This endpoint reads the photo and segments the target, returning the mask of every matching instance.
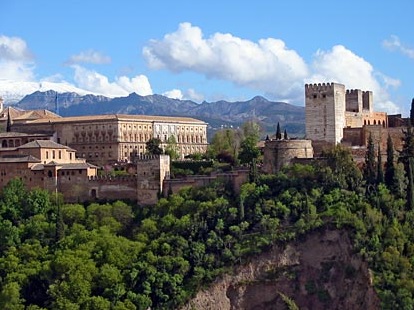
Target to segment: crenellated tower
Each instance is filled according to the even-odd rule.
[[[332,143],[339,143],[343,136],[343,129],[346,124],[345,116],[346,104],[346,93],[344,84],[334,83],[320,83],[318,84],[305,84],[305,99],[306,133],[306,138],[315,141],[322,141]]]

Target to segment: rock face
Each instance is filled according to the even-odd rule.
[[[366,263],[353,252],[352,246],[347,232],[336,230],[327,230],[309,233],[304,239],[293,242],[283,248],[275,247],[272,251],[262,254],[247,264],[236,269],[232,275],[227,275],[216,281],[208,290],[200,291],[182,310],[199,309],[235,310],[246,309],[262,310],[279,309],[294,309],[294,305],[300,310],[311,309],[347,309],[351,310],[360,309],[368,310],[380,308],[380,302],[372,286],[372,277]]]

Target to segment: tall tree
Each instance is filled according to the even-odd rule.
[[[410,125],[413,126],[414,126],[414,98],[413,98],[411,103],[410,116]]]
[[[380,144],[378,144],[377,164],[377,184],[384,183],[384,173],[383,169],[382,160]]]
[[[8,110],[7,119],[6,132],[11,132],[12,122],[10,112],[10,107]]]
[[[399,156],[399,161],[403,163],[407,174],[407,176],[409,172],[408,169],[408,164],[409,158],[414,157],[414,132],[413,128],[409,123],[409,125],[406,130],[403,130],[403,135],[402,140],[403,144],[402,149]]]
[[[385,174],[384,179],[386,186],[392,191],[390,192],[395,192],[393,191],[395,184],[395,163],[394,148],[392,139],[390,135],[388,135],[387,142],[387,149],[386,154],[387,152],[387,159],[385,165]]]
[[[411,156],[408,160],[408,176],[407,195],[407,207],[409,210],[413,210],[414,208],[414,171],[413,173],[414,165],[414,158],[412,157]]]
[[[229,156],[233,158],[233,161],[238,155],[238,151],[240,144],[240,137],[239,133],[237,133],[235,129],[224,129],[217,131],[214,135],[208,148],[208,153],[211,158],[217,158],[220,154],[220,156],[224,155]]]
[[[284,133],[284,140],[287,140],[288,138],[287,130],[285,128]]]
[[[276,138],[277,140],[281,140],[282,137],[281,130],[279,122],[278,121],[276,132]]]
[[[375,147],[373,141],[372,135],[370,134],[368,139],[366,155],[365,156],[364,172],[364,176],[367,186],[376,184],[377,175],[376,174],[377,170],[375,156]]]

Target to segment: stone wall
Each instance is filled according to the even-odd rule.
[[[297,158],[313,158],[314,152],[313,154],[312,140],[270,140],[265,142],[265,146],[263,150],[264,154],[263,165],[262,171],[266,173],[275,173],[279,171],[283,166],[290,164],[292,159]]]
[[[230,182],[236,194],[240,194],[240,188],[242,184],[249,181],[249,169],[239,169],[224,173],[213,173],[210,175],[195,175],[180,179],[164,179],[164,189],[163,193],[164,197],[167,197],[169,193],[178,193],[181,188],[189,186],[192,187],[201,187],[206,186],[217,180],[222,180]]]

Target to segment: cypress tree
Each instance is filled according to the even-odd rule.
[[[384,183],[384,175],[382,163],[381,151],[380,144],[378,144],[378,148],[377,163],[377,184]]]
[[[8,110],[7,121],[6,128],[6,132],[11,132],[12,120],[11,122],[10,107]]]
[[[386,150],[387,155],[387,159],[385,165],[385,173],[384,180],[387,187],[393,192],[395,185],[395,168],[394,155],[394,151],[393,142],[390,135],[388,135],[387,142],[387,152]]]
[[[405,131],[403,129],[403,136],[402,138],[403,142],[403,146],[401,151],[400,154],[399,160],[404,163],[405,169],[406,167],[406,171],[408,174],[408,162],[409,158],[414,157],[414,133],[413,129],[414,128],[409,125]]]
[[[371,133],[369,136],[365,158],[364,175],[366,182],[367,186],[376,184],[377,177],[376,174],[377,166],[376,168],[375,155],[375,149]]]
[[[410,116],[410,126],[414,126],[414,98],[413,98],[411,103]]]
[[[408,176],[407,195],[407,206],[408,210],[413,210],[414,208],[414,182],[413,178],[414,158],[412,157],[411,156],[408,160]]]
[[[287,132],[285,128],[284,133],[284,139],[287,140],[288,138]]]
[[[276,133],[276,138],[277,140],[281,140],[282,136],[279,122],[278,121]]]

